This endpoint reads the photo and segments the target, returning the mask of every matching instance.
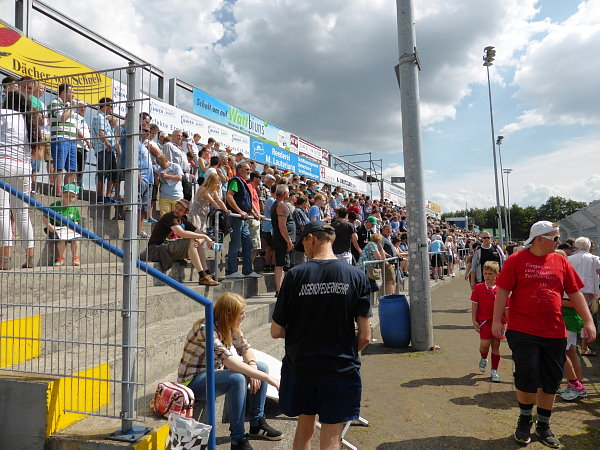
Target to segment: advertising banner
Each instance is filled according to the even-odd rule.
[[[394,185],[384,180],[384,185],[383,183],[384,191],[384,198],[394,203],[394,205],[406,206],[406,202],[404,189],[400,187]]]
[[[193,93],[194,97],[193,104],[193,112],[218,124],[226,126],[260,139],[276,147],[290,151],[290,133],[279,128],[274,125],[256,117],[205,92],[195,88]]]
[[[329,166],[329,153],[328,151],[297,136],[290,133],[290,145],[291,151],[298,154],[303,157],[311,159],[319,163],[319,164]]]
[[[297,170],[296,173],[318,181],[320,180],[320,169],[321,165],[309,159],[298,156]]]
[[[286,169],[296,173],[297,171],[298,156],[271,144],[254,138],[250,138],[250,158],[262,163],[267,163],[281,169]]]
[[[351,176],[322,165],[321,168],[321,172],[320,181],[323,183],[341,187],[350,192],[362,194],[368,194],[368,187],[367,183]]]
[[[45,82],[47,88],[57,90],[59,84],[67,83],[72,85],[76,99],[95,104],[103,97],[110,97],[112,93],[112,80],[102,73],[86,73],[93,70],[24,36],[18,32],[0,23],[0,67],[20,77],[28,76],[34,79],[50,78]]]
[[[213,137],[216,141],[221,143],[221,148],[231,147],[233,155],[240,152],[246,157],[250,157],[250,138],[247,136],[193,114],[161,101],[150,99],[150,108],[141,108],[152,116],[152,123],[158,125],[161,130],[170,133],[176,129],[187,132],[191,138],[195,132],[201,135],[201,142],[206,142],[209,137]]]

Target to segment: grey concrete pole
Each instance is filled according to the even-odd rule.
[[[420,351],[429,350],[433,345],[433,336],[431,302],[429,279],[428,244],[427,240],[422,151],[422,144],[420,122],[420,106],[418,76],[418,64],[412,5],[411,0],[397,0],[397,17],[399,52],[399,62],[397,72],[401,95],[402,128],[406,198],[408,217],[409,262],[410,266],[409,289],[411,324],[411,344],[413,349]]]

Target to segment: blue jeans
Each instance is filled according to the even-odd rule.
[[[62,139],[51,141],[51,154],[55,170],[60,171],[64,170],[73,172],[77,171],[77,156],[76,145],[74,141]]]
[[[248,387],[248,381],[245,375],[225,369],[215,371],[215,386],[216,396],[225,395],[225,406],[230,423],[230,431],[232,442],[243,439],[245,435],[244,425],[246,396],[248,396],[250,407],[250,426],[257,426],[260,418],[264,416],[264,407],[268,384],[263,381],[258,391],[254,394],[249,394]],[[206,400],[206,372],[195,376],[188,386],[194,393],[196,402]],[[268,373],[268,366],[263,362],[259,361],[256,368],[261,372]]]
[[[253,271],[252,260],[252,252],[253,248],[247,221],[237,217],[230,217],[229,220],[232,231],[230,235],[231,240],[229,246],[229,250],[227,260],[226,275],[227,275],[237,272],[238,268],[238,264],[237,260],[240,247],[242,250],[242,259],[243,257],[242,274],[247,275]]]

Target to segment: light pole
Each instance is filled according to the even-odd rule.
[[[488,90],[490,115],[491,129],[492,144],[494,164],[494,172],[495,180],[497,219],[499,234],[499,239],[500,247],[503,248],[504,242],[503,238],[501,213],[498,180],[498,172],[496,154],[495,136],[492,105],[491,88],[489,69],[489,66],[493,65],[493,61],[496,53],[493,46],[488,46],[484,48],[483,64],[486,68],[487,72]]]
[[[505,234],[508,242],[510,242],[510,236],[509,238],[508,228],[507,209],[505,192],[503,172],[503,168],[501,152],[501,145],[505,136],[498,136],[496,142],[498,148],[498,152],[500,167],[501,178],[502,192],[503,201],[504,215],[504,220]]]
[[[506,168],[508,169],[503,169],[503,173],[506,174],[506,188],[507,192],[508,208],[508,221],[507,223],[509,240],[512,240],[511,218],[510,215],[510,194],[509,187],[508,176],[513,170],[514,169]]]

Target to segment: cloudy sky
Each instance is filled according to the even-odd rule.
[[[600,58],[600,1],[531,0],[414,0],[417,44],[422,70],[419,74],[426,196],[447,211],[465,207],[487,207],[495,204],[493,162],[486,71],[482,65],[483,47],[496,46],[496,60],[490,70],[496,134],[505,136],[501,149],[503,167],[514,169],[509,178],[510,200],[523,205],[539,205],[552,194],[588,202],[600,198]],[[167,77],[176,77],[340,155],[368,152],[383,160],[385,176],[403,176],[400,97],[393,67],[398,61],[396,6],[394,0],[206,0],[195,2],[164,0],[108,0],[101,2],[53,0],[52,6],[167,72]],[[31,36],[99,70],[120,65],[122,61],[34,12]],[[13,24],[13,0],[0,0],[3,21]],[[191,100],[179,97],[182,106]]]

